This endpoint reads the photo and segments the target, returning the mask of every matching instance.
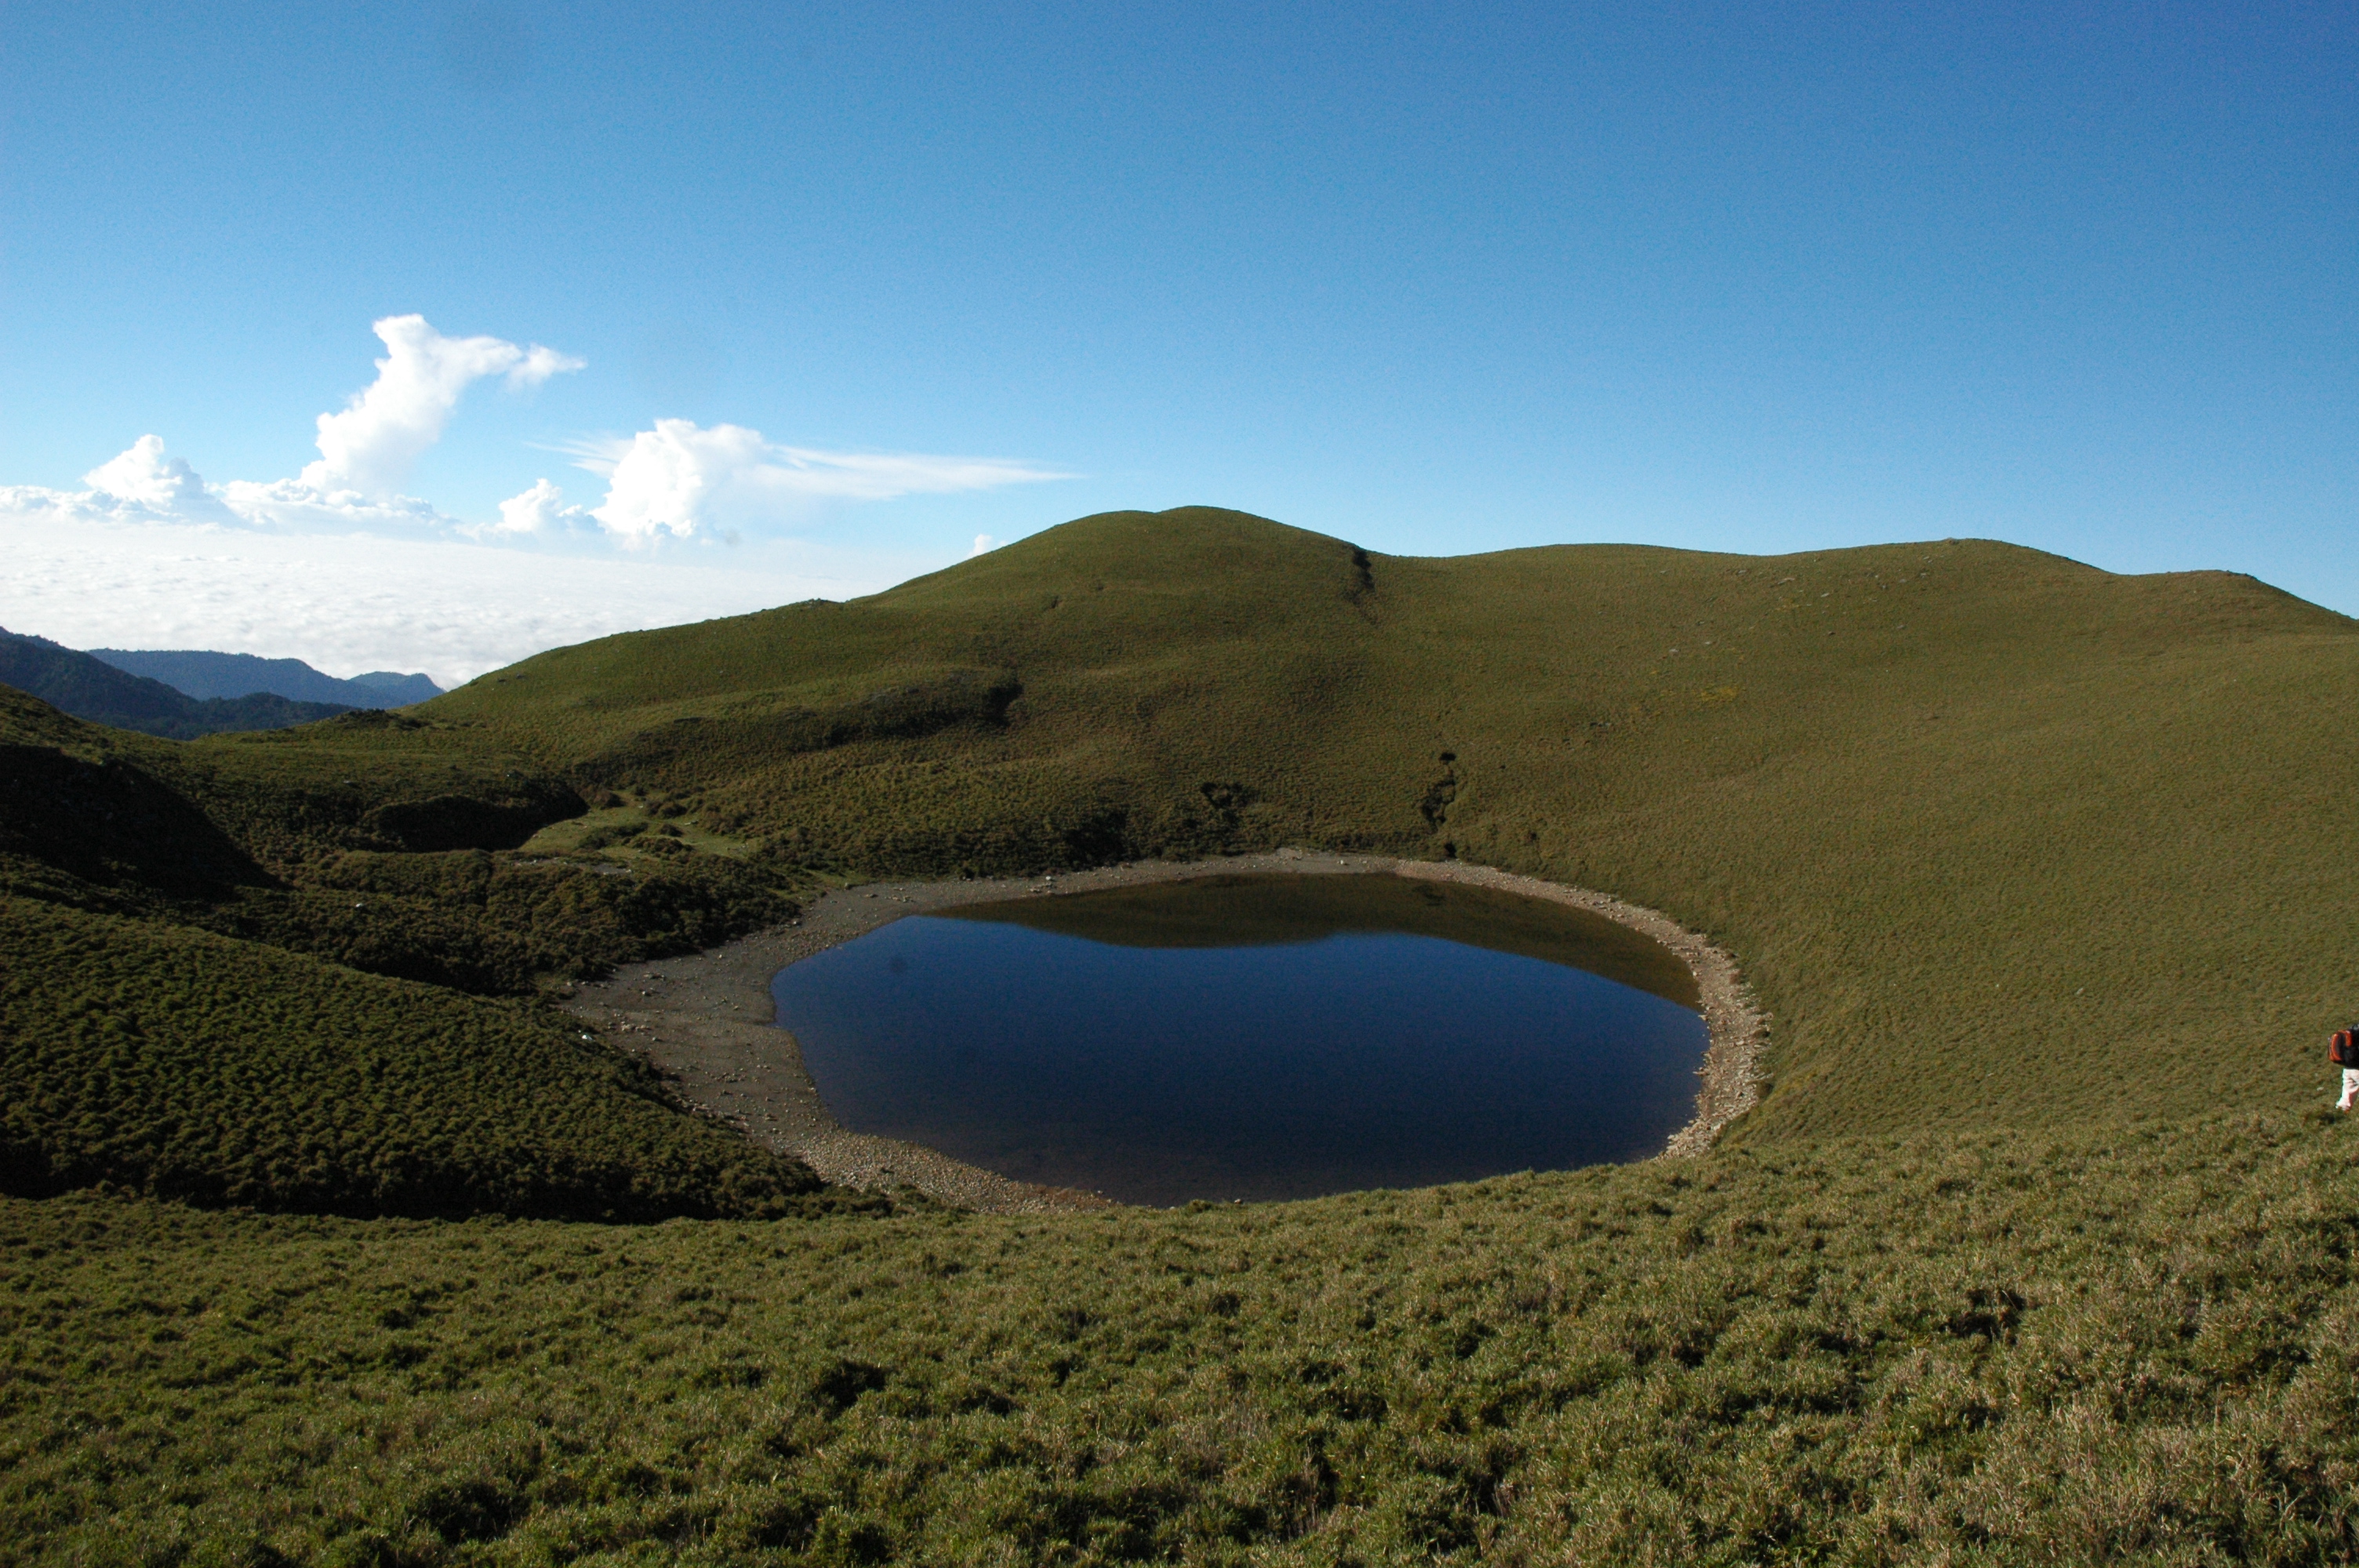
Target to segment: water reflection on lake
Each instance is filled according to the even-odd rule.
[[[779,1022],[794,1032],[820,1095],[846,1129],[917,1141],[1016,1179],[1074,1187],[1139,1204],[1292,1198],[1364,1188],[1409,1186],[1647,1157],[1690,1117],[1706,1036],[1691,975],[1670,952],[1602,917],[1486,890],[1391,877],[1255,875],[1018,900],[904,919],[789,967],[774,979]]]

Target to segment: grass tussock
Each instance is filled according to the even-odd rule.
[[[2263,1118],[2071,1136],[1913,1137],[1255,1208],[1018,1220],[948,1215],[628,1229],[518,1223],[429,1226],[212,1215],[91,1199],[0,1206],[0,1310],[12,1376],[0,1419],[0,1506],[28,1554],[88,1563],[171,1561],[198,1547],[247,1561],[1127,1562],[2324,1563],[2359,1550],[2359,1143],[2347,1127]]]

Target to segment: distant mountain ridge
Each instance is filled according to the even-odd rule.
[[[441,689],[427,675],[376,670],[348,678],[332,677],[296,658],[267,659],[250,654],[192,650],[143,651],[100,648],[88,651],[91,656],[134,676],[159,681],[195,699],[234,699],[263,692],[302,703],[325,703],[359,708],[389,708],[411,705],[441,695]]]
[[[106,662],[41,637],[9,633],[0,627],[0,682],[19,688],[80,719],[177,741],[228,731],[281,729],[353,710],[353,704],[296,701],[272,693],[249,694],[230,699],[197,699],[162,682],[130,674]]]

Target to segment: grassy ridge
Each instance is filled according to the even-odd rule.
[[[2259,1118],[2070,1136],[1918,1136],[1255,1208],[1018,1220],[958,1216],[625,1229],[516,1223],[422,1225],[226,1216],[84,1199],[0,1206],[0,1509],[19,1549],[74,1563],[244,1562],[1581,1562],[2325,1563],[2359,1552],[2359,1175],[2351,1128]]]
[[[679,1113],[652,1076],[604,1050],[554,1013],[345,971],[300,957],[183,928],[0,899],[0,938],[10,962],[0,979],[0,1191],[43,1195],[103,1182],[150,1195],[260,1207],[364,1215],[460,1215],[479,1212],[624,1218],[777,1213],[819,1184],[804,1167],[754,1148],[734,1132]]]
[[[0,784],[8,794],[0,819],[0,858],[26,875],[38,863],[99,885],[198,898],[231,886],[258,886],[348,851],[423,852],[517,845],[546,824],[582,813],[585,804],[567,784],[483,734],[383,713],[361,713],[296,729],[171,742],[84,723],[20,692],[0,686]]]
[[[439,700],[432,711],[497,735],[553,766],[578,767],[617,787],[658,786],[744,833],[781,835],[800,852],[864,869],[946,872],[1094,863],[1142,849],[1188,855],[1268,838],[1277,825],[1262,786],[1219,768],[1275,765],[1331,785],[1321,835],[1331,842],[1372,842],[1393,828],[1385,780],[1361,776],[1359,756],[1337,751],[1355,650],[1372,628],[1353,600],[1360,571],[1350,546],[1253,519],[1217,514],[1185,526],[1130,515],[1069,525],[1042,546],[1007,551],[851,605],[809,605],[593,643],[533,659]],[[898,708],[913,717],[881,727],[868,716]]]
[[[1734,947],[1776,1018],[1773,1091],[1740,1133],[1746,1138],[2197,1112],[2219,1105],[2296,1106],[2319,1094],[2321,1041],[2359,989],[2352,956],[2359,917],[2332,884],[2359,847],[2359,816],[2332,781],[2358,757],[2335,716],[2359,690],[2359,627],[2248,579],[2212,574],[2128,580],[2002,546],[1888,547],[1769,564],[1685,557],[1655,568],[1675,590],[1673,625],[1621,629],[1620,688],[1601,704],[1590,676],[1542,653],[1541,627],[1603,620],[1610,585],[1592,579],[1500,626],[1512,557],[1430,596],[1425,633],[1436,653],[1484,625],[1503,633],[1441,712],[1477,741],[1451,827],[1475,858],[1518,858],[1667,908]]]
[[[1437,560],[1397,559],[1239,514],[1196,511],[1089,518],[862,602],[788,609],[555,651],[440,699],[424,710],[615,785],[662,788],[733,830],[853,869],[945,873],[1307,843],[1470,859],[1601,887],[1667,912],[1732,946],[1773,1014],[1772,1090],[1736,1135],[1769,1139],[2299,1105],[2320,1093],[2320,1041],[2359,995],[2359,911],[2338,885],[2359,849],[2359,812],[2340,784],[2359,759],[2343,715],[2359,696],[2359,626],[2246,579],[2201,573],[2127,579],[2018,547],[1967,541],[1758,558],[1605,546]],[[924,717],[897,725],[863,719],[894,705]]]

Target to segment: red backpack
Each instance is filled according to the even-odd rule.
[[[2337,1030],[2330,1038],[2330,1061],[2336,1066],[2347,1068],[2359,1068],[2359,1028]]]

